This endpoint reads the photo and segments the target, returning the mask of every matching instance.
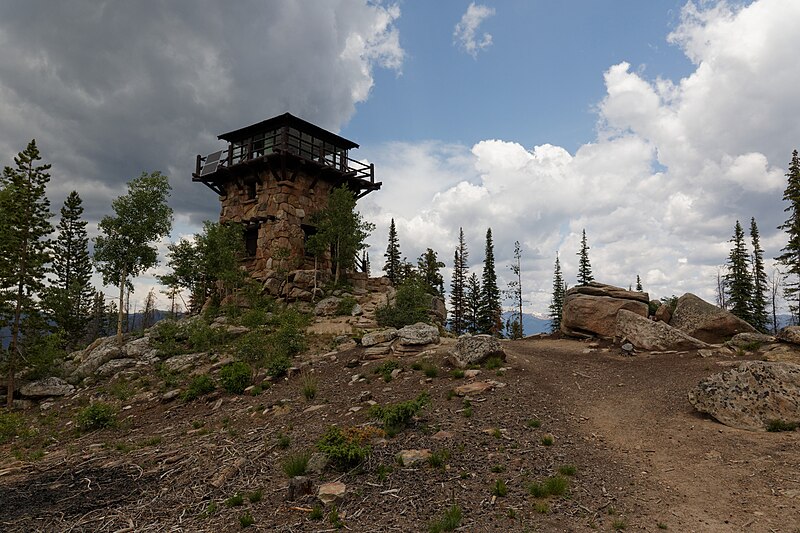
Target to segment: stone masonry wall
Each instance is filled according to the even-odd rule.
[[[304,247],[304,233],[301,225],[309,223],[312,215],[326,207],[333,185],[328,180],[317,179],[298,171],[293,181],[278,181],[270,171],[264,171],[257,175],[255,199],[248,199],[248,187],[242,178],[227,184],[227,196],[220,197],[221,205],[220,222],[236,222],[246,225],[259,224],[257,246],[255,256],[245,261],[244,265],[252,277],[263,281],[269,278],[279,277],[277,270],[288,271],[313,268],[314,262],[313,257],[306,257]],[[330,258],[326,255],[318,266],[319,270],[330,269]],[[287,259],[275,258],[276,254],[282,247],[290,252]]]

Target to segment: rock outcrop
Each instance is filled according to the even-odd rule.
[[[708,343],[722,343],[739,333],[757,333],[751,325],[727,311],[705,301],[693,294],[687,293],[679,298],[671,319],[670,325],[681,330],[691,336]]]
[[[681,331],[670,326],[664,322],[654,321],[622,308],[618,313],[616,319],[616,334],[618,338],[627,339],[636,349],[661,351],[672,350],[686,350],[708,348],[707,344],[686,334]]]
[[[42,398],[58,396],[65,396],[70,395],[75,391],[75,387],[69,384],[63,380],[57,377],[48,377],[43,379],[26,384],[19,388],[19,392],[21,396],[29,398]]]
[[[427,344],[438,343],[440,339],[438,328],[434,326],[419,322],[412,325],[406,326],[398,330],[397,334],[401,345],[423,345]]]
[[[784,342],[796,345],[800,345],[800,326],[787,326],[778,332],[777,339]]]
[[[500,357],[504,362],[506,355],[497,339],[489,335],[472,335],[466,334],[460,336],[452,353],[454,365],[463,368],[471,364],[480,364],[490,357]]]
[[[699,411],[707,413],[723,424],[742,429],[757,431],[763,431],[768,423],[777,420],[785,422],[800,422],[800,366],[794,364],[757,361],[747,361],[735,368],[709,377],[700,382],[697,387],[688,394],[689,402]]]
[[[565,335],[582,337],[597,336],[610,338],[616,335],[616,315],[622,308],[646,318],[648,314],[649,294],[641,292],[630,291],[614,286],[597,283],[590,283],[589,285],[574,287],[567,291],[562,312],[561,331]]]

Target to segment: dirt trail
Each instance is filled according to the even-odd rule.
[[[703,377],[720,371],[735,362],[728,358],[704,359],[694,354],[647,354],[631,357],[616,356],[616,351],[584,353],[575,349],[575,341],[542,340],[511,343],[509,349],[563,397],[557,401],[582,421],[583,433],[600,442],[617,461],[636,473],[630,481],[637,489],[633,497],[641,509],[637,521],[653,524],[647,517],[664,517],[672,530],[706,532],[759,531],[800,531],[800,458],[798,454],[798,433],[782,434],[756,433],[730,428],[694,412],[686,398],[686,393]]]

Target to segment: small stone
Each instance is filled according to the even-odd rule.
[[[455,388],[454,391],[458,396],[462,396],[486,392],[492,389],[493,387],[492,383],[488,382],[476,381],[477,382],[468,383]]]
[[[303,411],[304,414],[314,412],[324,408],[327,407],[327,404],[319,404],[317,405],[313,405],[307,408]]]
[[[361,402],[366,402],[372,399],[372,393],[369,391],[363,391],[360,395],[358,401]]]
[[[440,430],[431,437],[435,440],[445,440],[453,438],[453,433],[449,431],[444,430]]]
[[[426,461],[431,457],[431,449],[412,449],[410,450],[403,450],[399,452],[397,456],[398,460],[402,466],[407,467]]]
[[[472,379],[478,376],[481,372],[481,370],[477,369],[469,369],[464,371],[464,377],[468,379]]]
[[[354,413],[360,411],[362,408],[362,406],[354,406],[349,408],[349,412]]]
[[[174,400],[179,397],[181,393],[181,389],[174,389],[164,393],[161,397],[161,401],[166,403],[171,401]]]
[[[350,382],[349,384],[351,385],[357,382],[362,377],[361,374],[355,374],[351,376]]]
[[[396,368],[392,370],[391,375],[392,378],[395,379],[402,373],[402,369],[400,368]]]
[[[360,362],[358,358],[353,358],[348,361],[345,365],[346,368],[354,368],[359,366]]]
[[[633,353],[634,352],[634,348],[633,344],[629,343],[623,343],[621,347],[622,351],[629,355]]]
[[[332,482],[330,483],[326,483],[320,486],[317,496],[322,503],[326,505],[340,502],[344,497],[346,493],[346,485],[341,482]]]

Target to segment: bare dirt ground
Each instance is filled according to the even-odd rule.
[[[345,530],[361,532],[424,531],[455,503],[464,514],[457,531],[561,531],[800,532],[800,433],[754,433],[729,428],[694,412],[685,395],[699,380],[743,359],[698,357],[697,353],[620,355],[615,347],[571,340],[529,339],[503,343],[509,357],[503,370],[482,369],[475,381],[498,381],[493,390],[471,396],[469,404],[449,391],[470,381],[452,376],[443,352],[395,357],[405,370],[389,383],[372,372],[383,360],[348,369],[347,363],[360,356],[361,348],[317,360],[310,368],[319,388],[315,399],[306,401],[301,392],[302,376],[282,380],[257,396],[238,396],[217,392],[189,403],[160,403],[154,375],[135,384],[137,395],[118,403],[120,426],[80,436],[67,424],[89,397],[109,398],[108,389],[95,388],[42,414],[26,414],[31,425],[51,437],[43,458],[31,462],[14,459],[15,441],[0,448],[0,531],[239,531],[241,516],[248,512],[255,521],[248,531],[336,531],[327,516],[313,521],[310,511],[318,503],[313,495],[286,502],[287,480],[281,466],[288,456],[309,450],[330,425],[363,426],[374,423],[360,397],[367,390],[379,404],[411,399],[427,390],[432,401],[413,426],[393,437],[373,442],[371,456],[359,469],[310,475],[315,487],[335,479],[347,484],[347,495],[336,507]],[[564,466],[575,466],[565,497],[534,498],[528,487],[556,474]],[[394,458],[402,449],[429,449],[449,457],[442,468],[425,463],[404,467]],[[439,369],[436,377],[427,377],[410,365],[425,356]],[[252,495],[258,491],[261,497],[234,507],[224,504],[234,494]],[[491,494],[499,479],[508,486],[505,497]],[[351,383],[353,374],[361,373],[368,381]],[[547,433],[554,437],[553,445],[542,444]]]

